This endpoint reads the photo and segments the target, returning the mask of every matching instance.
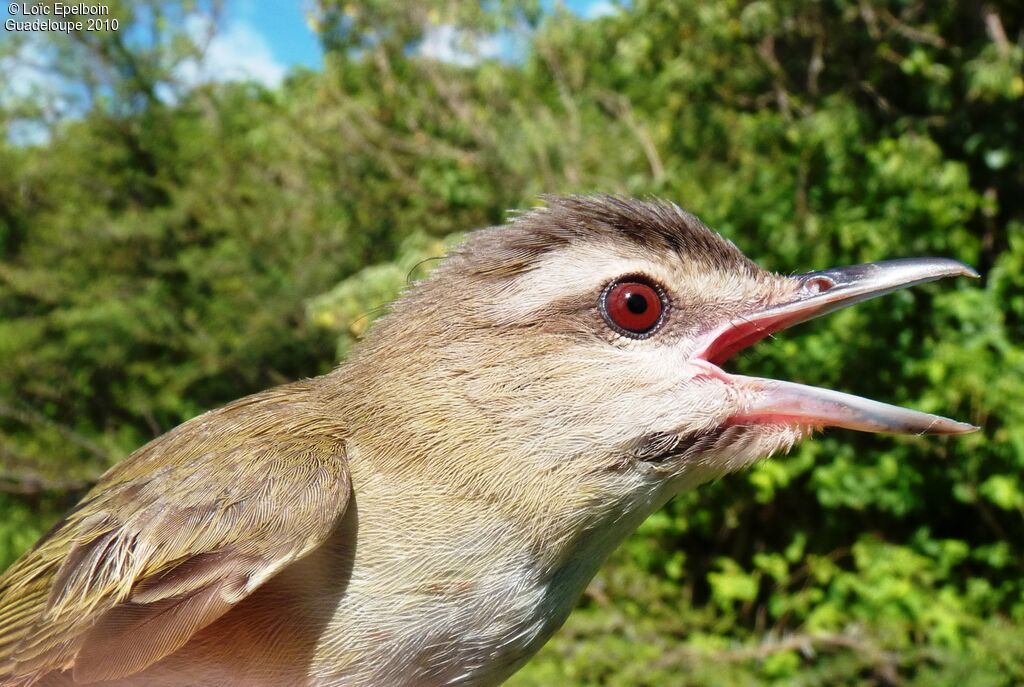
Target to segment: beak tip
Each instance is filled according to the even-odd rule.
[[[972,267],[966,264],[963,264],[963,268],[962,275],[973,279],[980,279],[980,273]]]
[[[979,431],[982,427],[968,423],[951,420],[947,420],[939,426],[926,431],[926,433],[932,434],[949,435],[957,435],[973,433]]]
[[[926,258],[921,261],[926,263],[931,263],[934,269],[933,278],[937,278],[960,276],[976,279],[980,278],[980,273],[971,266],[964,262],[958,260],[947,258]]]

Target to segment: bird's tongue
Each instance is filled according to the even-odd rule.
[[[924,258],[886,261],[810,273],[799,277],[801,289],[791,301],[750,314],[735,322],[731,322],[708,334],[694,361],[708,374],[738,388],[741,409],[728,420],[730,424],[777,423],[841,427],[870,432],[932,434],[955,434],[975,431],[978,427],[935,415],[903,408],[836,391],[789,382],[728,374],[717,367],[731,356],[774,332],[847,306],[903,288],[949,276],[979,276],[972,269],[954,260]]]

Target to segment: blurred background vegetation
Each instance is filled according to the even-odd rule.
[[[788,272],[901,256],[950,255],[979,267],[984,279],[915,289],[845,311],[759,346],[734,363],[741,370],[840,389],[976,422],[984,431],[958,439],[874,437],[835,430],[781,458],[679,498],[645,524],[599,575],[566,626],[511,685],[1018,685],[1024,683],[1024,5],[1017,1],[833,0],[636,0],[590,20],[546,3],[371,0],[322,0],[305,8],[325,51],[322,69],[292,69],[279,87],[190,79],[222,6],[150,0],[109,3],[120,31],[69,35],[4,33],[0,48],[0,333],[0,570],[25,549],[102,471],[150,439],[202,411],[278,383],[327,371],[347,352],[382,306],[464,230],[502,221],[507,209],[530,206],[540,193],[603,191],[668,197],[700,215],[767,268]],[[416,48],[441,26],[456,42],[444,60]],[[7,81],[20,59],[45,76],[45,89]]]

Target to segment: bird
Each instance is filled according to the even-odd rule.
[[[735,354],[779,330],[885,293],[945,277],[979,275],[964,263],[945,258],[905,258],[797,274],[767,272],[691,214],[669,201],[606,195],[549,196],[500,225],[471,232],[428,276],[410,286],[339,366],[327,374],[257,393],[200,415],[146,444],[104,474],[76,506],[0,577],[0,684],[4,687],[99,685],[106,687],[343,687],[497,686],[519,669],[561,626],[604,560],[645,519],[679,493],[784,451],[827,426],[882,433],[959,434],[978,429],[972,425],[823,388],[730,373],[722,367]]]

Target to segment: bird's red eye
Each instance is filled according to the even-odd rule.
[[[612,282],[603,293],[601,301],[601,308],[603,316],[612,327],[621,333],[633,336],[643,336],[651,333],[661,322],[664,309],[663,297],[660,289],[644,282],[628,278],[621,281]]]

